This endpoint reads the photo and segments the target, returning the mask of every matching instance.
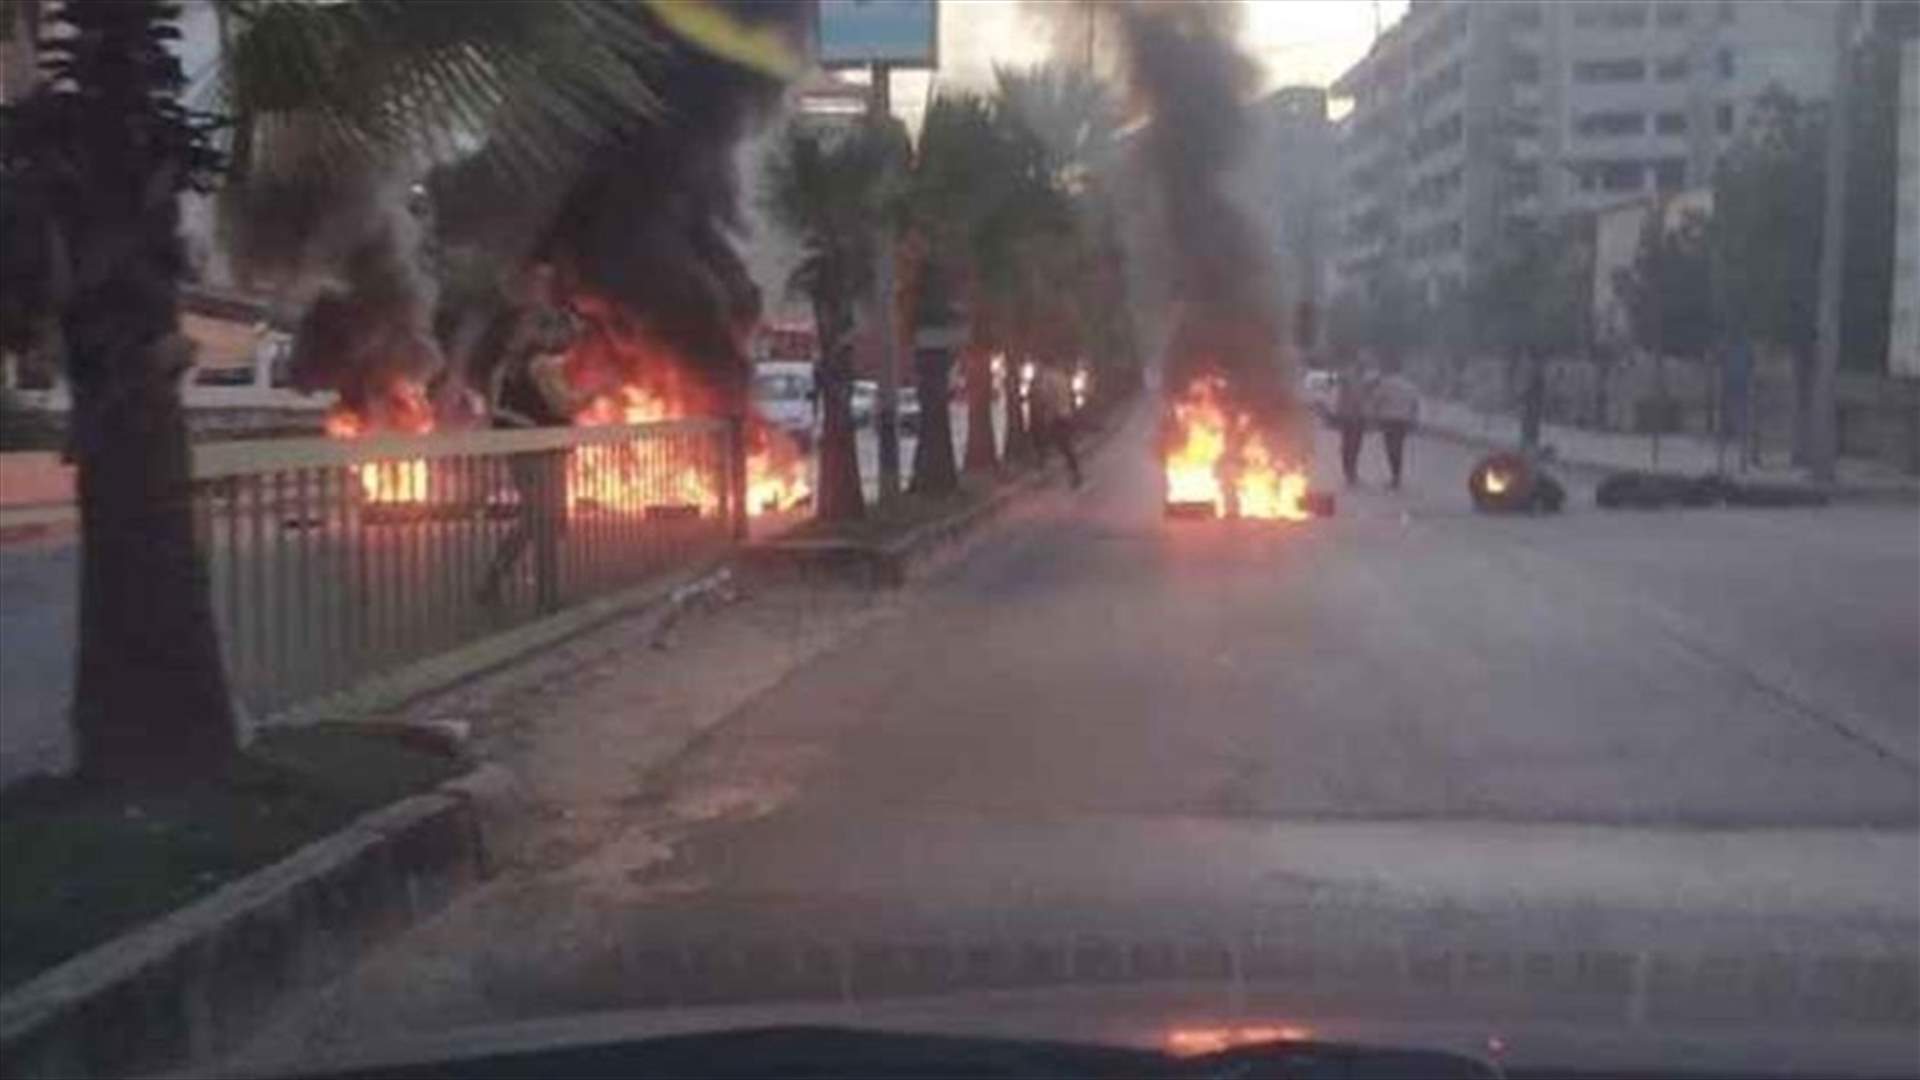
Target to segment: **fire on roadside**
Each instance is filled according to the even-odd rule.
[[[568,470],[568,505],[607,508],[635,505],[697,506],[703,515],[719,511],[723,478],[693,465],[645,469],[644,456],[621,444],[582,447],[575,451]],[[756,418],[749,420],[747,436],[747,508],[754,515],[800,508],[811,497],[810,464],[791,441]],[[698,401],[674,400],[661,393],[628,382],[612,392],[596,396],[574,419],[581,426],[647,423],[702,415]]]
[[[725,480],[712,458],[699,459],[632,443],[616,442],[578,447],[571,453],[566,470],[568,512],[658,513],[663,510],[690,511],[703,516],[717,514],[723,504]],[[625,355],[617,369],[632,377],[592,397],[573,419],[576,426],[635,424],[716,415],[714,398],[675,358],[658,349],[646,349],[641,356]],[[788,437],[753,416],[746,428],[747,506],[752,515],[799,509],[812,497],[810,461]],[[325,433],[333,438],[356,438],[375,432],[428,434],[436,427],[425,389],[418,381],[398,377],[367,397],[361,410],[337,403],[324,420]],[[365,501],[385,507],[428,502],[432,472],[426,459],[359,464],[353,467]],[[569,371],[586,370],[596,357],[589,351],[584,364],[569,362]],[[602,340],[584,345],[585,350],[607,348]]]
[[[1170,506],[1211,506],[1212,516],[1303,521],[1311,516],[1306,505],[1308,482],[1305,472],[1284,462],[1246,412],[1233,409],[1227,399],[1227,380],[1216,376],[1196,378],[1172,404],[1170,440],[1165,452],[1166,503]]]
[[[434,419],[425,389],[418,381],[398,376],[370,395],[363,411],[357,411],[338,401],[329,411],[322,424],[327,435],[336,438],[357,438],[375,429],[405,434],[429,434],[434,428]],[[388,505],[425,502],[428,497],[430,470],[424,458],[398,461],[365,463],[352,467],[367,503]]]

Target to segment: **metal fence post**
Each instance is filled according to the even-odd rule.
[[[735,411],[728,419],[726,435],[727,477],[732,520],[732,540],[743,543],[748,537],[750,509],[747,504],[748,486],[744,417]]]

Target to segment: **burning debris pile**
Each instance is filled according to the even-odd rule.
[[[759,111],[777,99],[780,78],[767,67],[725,59],[660,6],[643,12],[658,40],[673,44],[648,57],[645,79],[663,104],[657,116],[607,132],[545,197],[494,189],[485,169],[467,169],[460,182],[486,191],[461,191],[472,233],[493,238],[484,244],[508,280],[532,266],[540,286],[494,297],[486,333],[451,337],[444,361],[427,319],[434,295],[418,284],[417,243],[369,243],[343,266],[345,285],[322,294],[300,326],[295,362],[303,386],[336,390],[341,400],[325,427],[336,438],[380,432],[420,434],[486,422],[480,387],[528,347],[520,327],[546,314],[563,315],[570,331],[540,349],[564,352],[563,371],[584,405],[572,412],[575,425],[629,424],[699,417],[740,418],[745,426],[748,511],[755,514],[795,509],[811,500],[811,463],[796,445],[750,412],[746,342],[760,316],[760,297],[733,242],[740,228],[735,150]],[[719,461],[666,463],[635,445],[608,442],[574,450],[566,471],[568,513],[601,513],[666,504],[703,515],[719,512],[728,483]],[[362,491],[370,503],[419,502],[438,489],[429,461],[362,467]],[[801,5],[719,4],[740,25],[798,40]]]
[[[1307,479],[1301,471],[1285,469],[1247,412],[1233,411],[1227,399],[1225,379],[1202,376],[1189,385],[1187,392],[1172,403],[1164,458],[1167,508],[1175,516],[1270,518],[1298,521],[1310,518]],[[1236,457],[1227,456],[1230,444],[1240,449]]]
[[[1227,177],[1246,141],[1244,104],[1254,87],[1254,66],[1233,44],[1235,10],[1225,5],[1139,3],[1118,10],[1132,91],[1149,119],[1138,140],[1142,163],[1157,187],[1170,264],[1167,268],[1173,322],[1162,366],[1169,392],[1161,440],[1170,513],[1298,520],[1307,516],[1306,468],[1311,456],[1311,430],[1295,398],[1291,359],[1282,348],[1283,330],[1270,267],[1255,230],[1227,191]]]

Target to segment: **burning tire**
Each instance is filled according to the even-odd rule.
[[[1557,513],[1564,507],[1565,489],[1557,480],[1524,455],[1512,452],[1500,452],[1483,457],[1469,473],[1468,490],[1476,510],[1483,513]]]

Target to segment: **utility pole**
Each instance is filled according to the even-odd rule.
[[[1845,249],[1845,212],[1851,119],[1852,47],[1859,11],[1858,0],[1847,0],[1836,5],[1832,84],[1827,135],[1824,200],[1818,285],[1817,350],[1808,399],[1808,467],[1815,482],[1833,483],[1836,469],[1836,421],[1835,384],[1840,355]]]
[[[882,221],[877,258],[875,324],[879,339],[878,390],[874,422],[878,438],[878,497],[883,503],[897,498],[901,490],[900,452],[897,419],[898,387],[898,353],[895,328],[895,240],[888,222]],[[891,66],[884,60],[869,64],[870,76],[869,105],[871,120],[884,131],[891,118],[890,80]]]

